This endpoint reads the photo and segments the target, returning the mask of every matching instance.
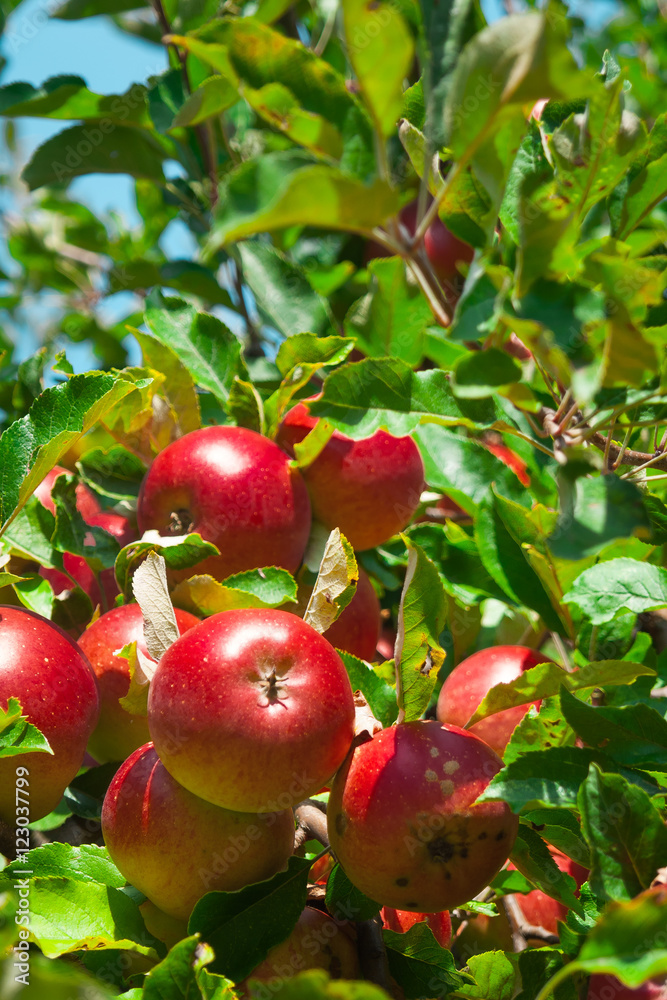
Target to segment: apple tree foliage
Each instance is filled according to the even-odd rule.
[[[0,87],[0,109],[10,150],[18,118],[49,118],[63,124],[4,185],[20,193],[21,210],[5,220],[12,272],[3,276],[1,305],[18,324],[39,317],[45,346],[16,366],[7,336],[0,364],[0,597],[81,630],[95,610],[79,588],[58,599],[38,567],[63,569],[63,552],[86,557],[95,573],[114,566],[121,594],[130,599],[132,574],[147,552],[159,552],[173,569],[188,568],[212,551],[197,535],[170,546],[150,539],[124,549],[100,528],[91,532],[75,509],[73,479],[57,487],[54,516],[33,497],[34,488],[57,462],[71,466],[106,506],[131,511],[147,465],[174,437],[210,423],[232,423],[272,435],[295,399],[322,390],[311,410],[326,421],[297,455],[307,465],[333,428],[359,439],[381,428],[415,437],[424,460],[428,486],[420,516],[404,535],[360,556],[398,633],[394,666],[344,658],[352,680],[385,726],[430,712],[446,673],[470,651],[506,641],[539,647],[554,660],[490,691],[472,721],[511,705],[543,699],[518,726],[485,796],[504,799],[522,822],[512,858],[520,872],[501,872],[483,899],[470,902],[457,917],[496,913],[506,894],[538,887],[570,908],[557,940],[526,949],[518,928],[514,948],[468,956],[439,947],[427,926],[384,935],[389,971],[407,998],[583,997],[590,972],[609,972],[631,987],[667,972],[667,908],[642,893],[667,863],[667,642],[665,638],[667,421],[664,345],[667,339],[667,25],[661,5],[628,0],[607,27],[594,33],[559,0],[533,1],[489,25],[477,0],[296,0],[157,0],[67,0],[51,13],[66,22],[101,13],[154,45],[153,66],[124,94],[98,95],[76,74]],[[95,840],[101,800],[114,768],[104,764],[75,778],[56,813],[34,825],[41,846],[31,852],[31,983],[24,996],[224,999],[270,948],[289,934],[306,899],[308,862],[298,857],[270,882],[200,900],[184,938],[169,950],[146,930],[134,892]],[[233,607],[278,607],[296,599],[295,583],[285,570],[180,586],[175,603],[204,615]],[[99,172],[132,177],[140,223],[128,230],[117,217],[100,218],[68,194],[72,179]],[[2,995],[14,996],[15,883],[28,863],[14,861],[0,873]],[[374,983],[331,984],[324,973],[308,972],[275,988],[276,998],[379,998],[388,995]],[[436,216],[476,253],[444,280],[422,249],[424,233]],[[50,751],[12,702],[0,715],[0,752]],[[378,911],[336,870],[326,895],[330,910],[369,919]],[[198,249],[191,259],[170,259],[160,241],[174,219],[187,227]],[[548,854],[547,842],[591,870],[579,897]],[[87,343],[99,369],[75,375],[67,356],[68,344]],[[14,46],[32,29],[14,0],[4,5]],[[398,211],[417,197],[419,221],[415,234],[398,225]],[[132,292],[128,313],[110,325],[107,301]],[[324,547],[315,539],[308,556],[316,570]],[[79,846],[66,842],[75,823]]]

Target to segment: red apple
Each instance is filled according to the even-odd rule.
[[[542,927],[547,931],[554,934],[558,933],[557,921],[566,919],[568,907],[549,896],[541,890],[536,889],[526,894],[516,894],[515,899],[527,923],[537,927]],[[577,893],[583,882],[587,880],[589,873],[587,869],[577,863],[550,845],[549,849],[555,862],[560,870],[572,876],[577,884]],[[507,868],[514,871],[515,867],[511,862]]]
[[[310,506],[306,488],[298,471],[291,468],[288,456],[272,441],[253,431],[241,427],[213,426],[190,432],[169,445],[154,460],[143,482],[139,496],[137,516],[140,530],[156,529],[164,536],[196,532],[220,548],[220,555],[206,558],[196,568],[185,571],[178,578],[188,577],[195,573],[208,573],[219,579],[244,570],[275,565],[294,573],[301,563],[310,531]]]
[[[325,638],[336,648],[349,653],[363,660],[370,661],[374,659],[381,626],[381,612],[380,603],[370,579],[364,570],[359,566],[359,578],[355,594],[338,618],[324,633]],[[299,608],[293,612],[303,616],[313,588],[299,588]]]
[[[54,569],[40,568],[39,573],[49,581],[56,595],[72,587],[71,577],[88,596],[94,607],[102,602],[101,584],[106,606],[112,605],[118,591],[113,568],[102,570],[100,574],[100,583],[84,558],[71,553],[63,553],[63,563],[66,574]],[[135,534],[127,518],[112,511],[103,510],[93,492],[80,481],[76,486],[76,506],[83,519],[88,525],[104,529],[119,541],[121,547],[133,540]],[[69,470],[55,465],[34,491],[43,506],[55,515],[55,504],[51,496],[51,492],[57,478],[63,474],[68,474]]]
[[[361,975],[356,946],[351,928],[345,923],[339,923],[326,913],[312,907],[305,907],[293,931],[287,939],[270,950],[266,958],[237,987],[242,996],[254,996],[255,992],[250,985],[252,980],[267,983],[272,994],[281,983],[308,969],[325,969],[333,979],[357,979]],[[268,995],[265,988],[260,995]]]
[[[82,765],[88,740],[96,724],[99,711],[99,698],[96,678],[88,661],[75,642],[61,628],[39,615],[23,608],[0,606],[0,706],[6,710],[10,696],[19,699],[24,715],[47,737],[54,755],[42,752],[28,753],[0,759],[0,817],[14,828],[18,817],[28,816],[31,822],[44,817],[56,807],[65,789]],[[17,810],[16,788],[17,768],[26,769],[27,787],[23,797],[28,806]]]
[[[452,932],[451,918],[448,909],[437,913],[422,913],[400,910],[389,907],[383,907],[380,914],[384,927],[395,932],[405,933],[417,923],[425,922],[431,929],[436,940],[443,948],[449,948],[451,944]]]
[[[158,758],[151,743],[135,751],[120,767],[109,786],[103,805],[101,822],[105,843],[111,858],[128,881],[147,896],[165,914],[186,921],[198,898],[212,890],[236,891],[249,884],[269,878],[284,867],[293,850],[294,836],[293,814],[289,810],[263,815],[221,809],[193,795],[175,781]]]
[[[353,749],[333,780],[328,811],[328,825],[331,847],[351,881],[368,896],[387,907],[429,913],[454,908],[473,898],[497,874],[511,851],[518,828],[518,819],[501,800],[473,804],[502,766],[502,761],[482,740],[469,732],[434,721],[415,721],[387,728]]]
[[[355,714],[352,690],[343,662],[328,641],[296,615],[280,610],[247,609],[217,613],[179,638],[161,658],[151,684],[148,706],[149,729],[159,756],[173,776],[192,792],[224,808],[262,812],[288,807],[319,791],[341,764],[353,739]]]
[[[381,544],[407,526],[418,506],[424,486],[424,467],[418,448],[410,436],[398,438],[379,429],[370,437],[356,441],[336,431],[314,461],[302,470],[310,495],[314,517],[330,529],[338,527],[356,550],[369,549]],[[290,455],[294,455],[294,445],[303,440],[318,420],[310,414],[306,402],[299,403],[287,413],[278,431],[277,441]]]
[[[551,662],[549,658],[535,650],[517,645],[487,647],[473,654],[455,667],[444,682],[437,702],[437,718],[442,722],[458,726],[465,726],[492,687],[500,683],[507,683],[518,677],[526,670],[540,663]],[[502,710],[474,724],[468,731],[477,735],[498,753],[502,754],[514,730],[533,704],[539,709],[540,701]]]
[[[114,760],[123,761],[136,749],[149,741],[150,737],[146,716],[128,714],[118,701],[127,694],[130,681],[128,660],[113,654],[135,640],[138,648],[144,655],[149,656],[145,643],[142,611],[138,604],[128,604],[111,610],[101,616],[86,629],[79,639],[79,645],[89,660],[97,677],[100,691],[100,714],[98,723],[88,745],[89,752],[100,763]],[[176,621],[181,635],[201,620],[186,611],[175,609]]]
[[[614,976],[609,974],[593,974],[589,981],[587,1000],[667,1000],[667,975],[647,981],[635,989],[624,985]]]
[[[382,627],[380,637],[377,643],[376,650],[377,656],[381,661],[393,659],[397,634],[395,628],[386,625]]]

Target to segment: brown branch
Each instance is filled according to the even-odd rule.
[[[391,994],[391,983],[386,952],[382,935],[382,927],[381,918],[377,917],[357,923],[358,949],[361,971],[363,978],[379,986]]]
[[[639,466],[643,465],[655,457],[656,453],[646,453],[628,449],[622,450],[622,446],[611,442],[609,449],[609,456],[613,461],[622,453],[622,465]],[[600,450],[604,452],[606,444],[606,439],[605,435],[599,432],[595,432],[589,439],[590,443]],[[661,458],[657,458],[655,462],[652,462],[651,468],[663,471],[667,471],[667,452]]]
[[[295,851],[310,839],[316,840],[325,847],[329,847],[326,812],[323,804],[309,798],[295,807],[294,814],[297,825],[295,837]]]
[[[519,952],[526,949],[529,940],[536,939],[546,944],[557,944],[559,940],[558,936],[547,931],[542,927],[530,924],[525,921],[518,903],[512,895],[500,898],[497,902],[506,914],[511,929],[514,952]]]
[[[586,434],[586,440],[605,455],[609,463],[613,466],[617,458],[622,457],[622,464],[637,467],[651,462],[651,468],[662,471],[667,471],[667,452],[661,455],[662,449],[652,453],[641,452],[626,448],[622,445],[611,441],[609,435],[597,431]],[[557,412],[543,407],[537,416],[545,432],[553,438],[556,451],[571,443],[575,443],[575,438],[570,441],[568,428],[562,428],[561,421],[557,419]],[[576,433],[586,432],[586,425],[581,412],[574,414],[568,413],[567,416],[576,420]]]

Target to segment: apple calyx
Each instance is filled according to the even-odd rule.
[[[170,534],[175,536],[186,535],[192,532],[194,528],[194,518],[189,509],[181,508],[171,512],[168,530]]]
[[[265,701],[259,700],[260,707],[268,707],[280,702],[286,701],[289,696],[288,689],[284,679],[278,676],[275,666],[272,666],[268,676],[261,678],[259,686]]]

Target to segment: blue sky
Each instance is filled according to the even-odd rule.
[[[47,13],[57,7],[57,0],[25,0],[9,17],[2,48],[8,62],[0,80],[2,84],[23,80],[37,86],[49,77],[64,73],[75,73],[83,77],[91,89],[100,93],[121,93],[135,82],[145,82],[149,76],[164,71],[167,65],[166,54],[158,47],[120,32],[105,17],[94,17],[76,21],[61,21],[49,18]],[[120,214],[130,227],[138,222],[130,177],[109,175],[92,175],[75,179],[70,188],[72,197],[84,202],[100,215],[112,211]],[[37,119],[19,119],[17,123],[20,161],[25,163],[36,147],[68,124]],[[166,253],[173,257],[191,256],[195,245],[185,226],[176,220],[167,230],[161,244]],[[602,24],[613,12],[614,0],[574,0],[571,8]],[[78,370],[89,368],[94,363],[85,346],[74,347],[68,346],[68,356]],[[19,358],[27,356],[36,349],[37,343],[30,330],[23,329],[18,333],[17,354]],[[502,0],[482,0],[488,19],[494,20],[503,14]],[[109,306],[119,312],[109,314],[109,320],[118,318],[128,309],[128,302],[116,296]],[[0,266],[9,270],[13,264],[0,246]],[[0,166],[7,166],[8,151],[0,147]],[[0,191],[0,208],[15,208]]]

